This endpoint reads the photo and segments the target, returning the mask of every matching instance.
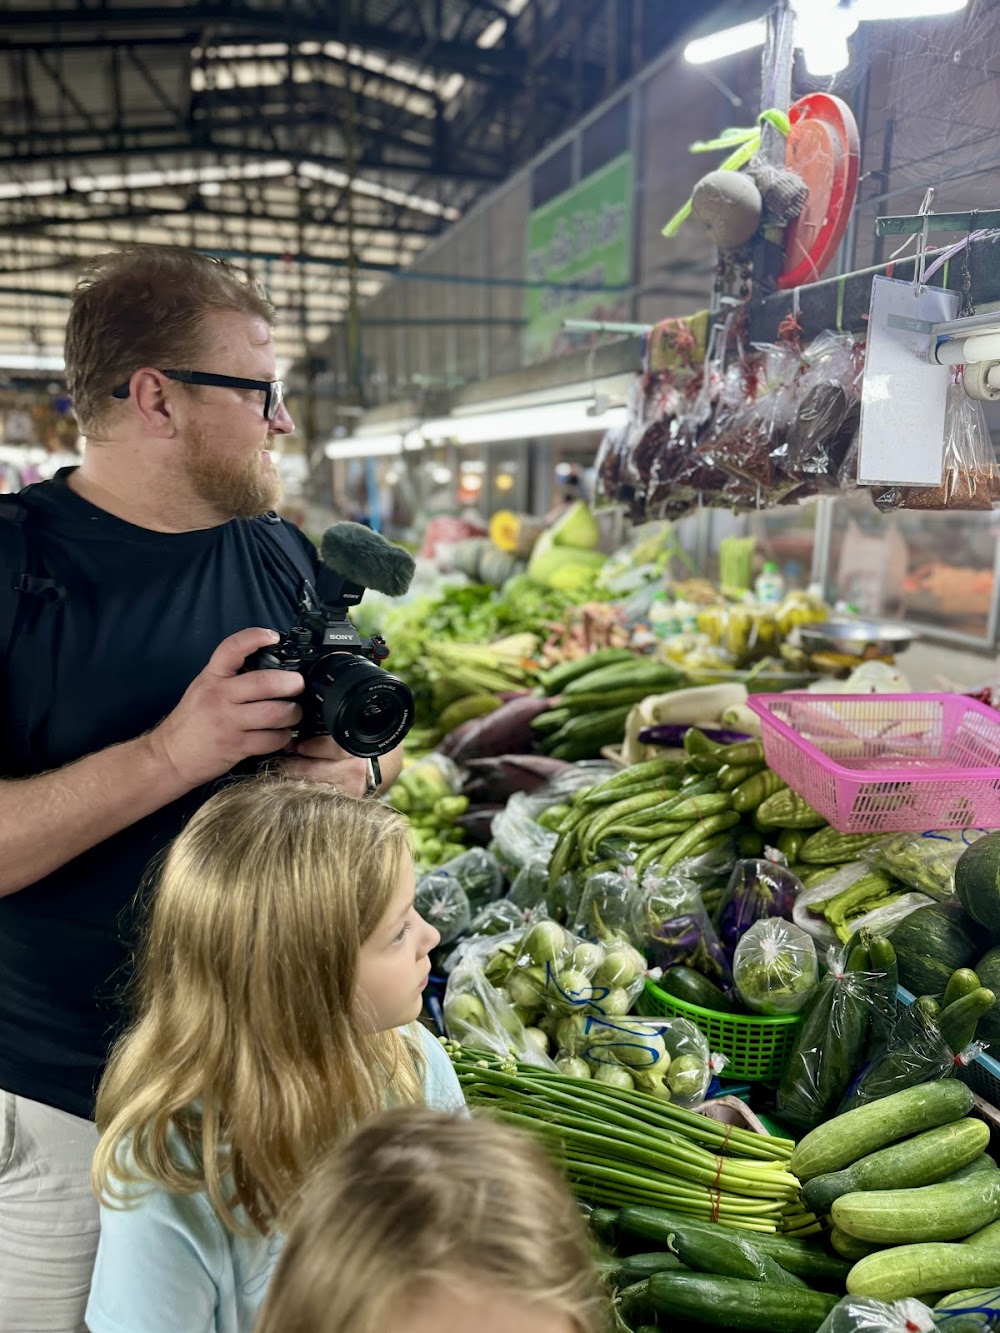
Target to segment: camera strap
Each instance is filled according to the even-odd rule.
[[[300,589],[301,597],[315,603],[316,599],[313,584],[316,577],[316,570],[310,562],[302,545],[276,513],[271,511],[255,519],[259,531],[267,535],[265,539],[280,556],[283,564],[292,574]]]

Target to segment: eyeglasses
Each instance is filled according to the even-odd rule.
[[[274,420],[283,402],[283,384],[282,380],[266,381],[202,372],[170,369],[159,372],[176,381],[188,384],[217,387],[227,387],[259,391],[265,394],[263,417],[267,420]],[[112,389],[112,397],[118,399],[128,399],[130,392],[130,383],[126,382]]]

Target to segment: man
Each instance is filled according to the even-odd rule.
[[[246,657],[294,623],[303,581],[314,567],[314,553],[301,534],[267,516],[281,494],[268,446],[294,429],[277,380],[271,332],[274,312],[261,287],[241,270],[179,248],[129,249],[95,259],[76,288],[66,336],[66,376],[87,447],[81,464],[21,494],[22,568],[11,568],[10,540],[1,543],[0,624],[14,622],[0,677],[0,1333],[81,1329],[98,1229],[88,1172],[96,1134],[90,1118],[93,1092],[122,1015],[122,990],[134,937],[134,901],[147,869],[225,774],[255,768],[260,757],[287,749],[283,770],[363,795],[368,767],[324,737],[293,744],[302,676],[278,671],[240,672]],[[399,754],[381,759],[384,782],[399,773]]]

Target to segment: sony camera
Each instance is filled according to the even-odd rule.
[[[295,734],[300,739],[329,734],[347,753],[372,760],[397,747],[414,723],[414,699],[407,685],[380,666],[391,650],[380,635],[362,639],[347,615],[350,608],[359,604],[368,586],[393,596],[403,595],[412,579],[414,564],[410,554],[360,525],[340,522],[324,533],[316,590],[306,584],[298,621],[274,646],[258,650],[247,659],[245,669],[275,669],[301,672],[306,686],[298,701],[304,714]]]

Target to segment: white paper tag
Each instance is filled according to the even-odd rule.
[[[873,278],[862,395],[857,479],[860,485],[893,484],[937,486],[941,484],[945,406],[951,368],[929,361],[931,324],[956,318],[960,303],[959,293],[937,288],[914,289],[913,283],[877,276]]]

